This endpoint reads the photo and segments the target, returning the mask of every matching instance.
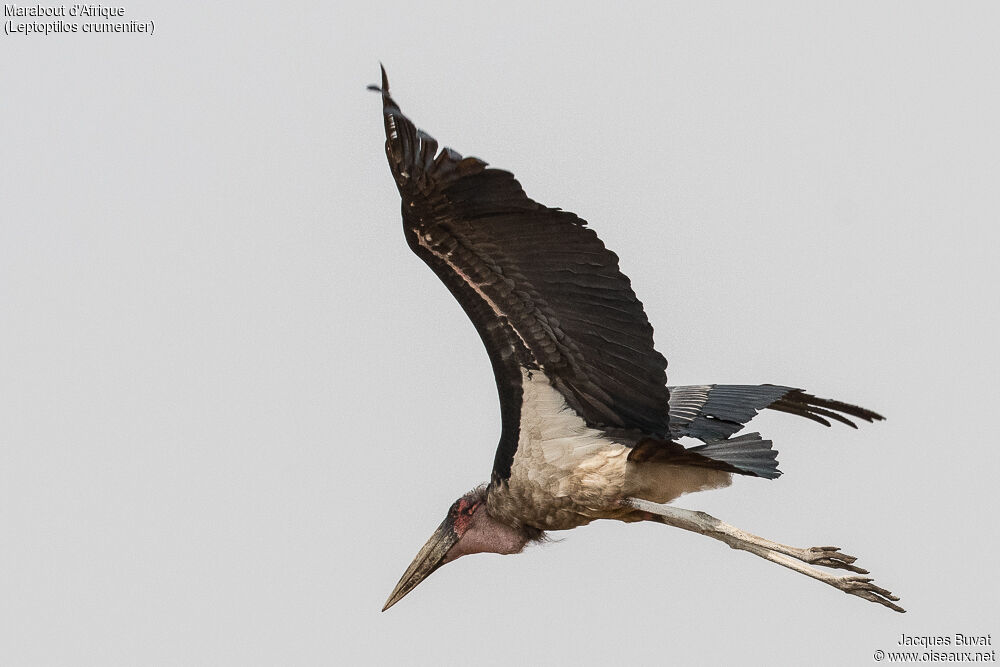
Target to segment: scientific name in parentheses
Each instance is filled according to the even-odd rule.
[[[125,8],[112,6],[76,4],[71,5],[45,6],[38,5],[30,6],[20,6],[16,4],[4,4],[4,17],[99,17],[108,18],[125,16]]]
[[[153,21],[140,22],[133,20],[123,21],[126,12],[124,6],[106,6],[98,4],[82,4],[43,6],[39,4],[28,6],[13,4],[4,4],[4,16],[22,18],[45,18],[68,17],[75,19],[97,18],[97,22],[88,22],[78,23],[73,20],[65,21],[60,18],[51,21],[39,22],[30,21],[17,23],[5,21],[4,32],[9,35],[17,33],[27,35],[37,34],[70,33],[138,33],[153,34],[154,26]]]

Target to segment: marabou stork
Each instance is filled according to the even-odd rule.
[[[729,486],[733,474],[773,479],[780,475],[772,442],[755,433],[734,435],[763,408],[781,411],[830,426],[830,419],[855,427],[848,416],[870,422],[884,418],[869,409],[812,395],[798,388],[772,385],[730,385],[666,386],[666,359],[654,349],[652,328],[616,257],[578,215],[532,201],[512,174],[444,147],[414,126],[391,97],[384,67],[381,86],[368,87],[382,94],[387,160],[401,197],[403,230],[408,245],[441,279],[475,325],[492,363],[501,409],[502,428],[490,481],[458,498],[402,576],[382,610],[392,607],[441,565],[475,552],[514,554],[544,537],[544,531],[572,529],[598,519],[659,522],[712,537],[845,591],[902,613],[895,595],[878,586],[837,547],[794,548],[751,535],[702,512],[682,509],[666,504],[685,493]],[[853,575],[839,576],[817,569],[815,565],[851,571]],[[702,441],[688,448],[678,442],[683,437]]]

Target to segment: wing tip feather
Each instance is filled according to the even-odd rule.
[[[377,84],[369,84],[366,89],[371,91],[380,93],[385,97],[389,97],[389,84],[386,71],[384,66],[381,62],[379,63],[381,76],[381,86]]]

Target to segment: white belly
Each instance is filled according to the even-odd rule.
[[[586,524],[596,518],[610,518],[627,512],[618,507],[624,488],[629,449],[623,445],[607,439],[602,432],[591,428],[569,407],[561,394],[553,388],[543,372],[522,369],[523,385],[523,398],[518,445],[504,495],[509,495],[502,504],[510,507],[490,507],[506,514],[517,513],[517,520],[545,529],[564,529]]]
[[[686,492],[729,486],[731,474],[719,471],[685,466],[657,464],[637,464],[628,462],[629,448],[606,437],[603,432],[589,427],[552,386],[543,372],[522,369],[523,399],[518,446],[512,464],[510,478],[487,501],[492,515],[547,530],[570,529],[600,518],[637,520],[632,510],[621,506],[619,501],[629,496],[666,503]]]

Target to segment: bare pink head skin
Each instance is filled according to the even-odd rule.
[[[487,486],[483,485],[465,494],[453,503],[444,519],[404,573],[384,606],[383,612],[400,600],[440,566],[468,554],[483,553],[514,554],[521,552],[529,541],[537,540],[542,537],[541,531],[526,526],[512,526],[497,520],[489,514],[486,504],[486,494]]]

